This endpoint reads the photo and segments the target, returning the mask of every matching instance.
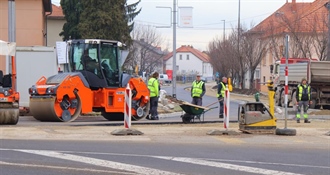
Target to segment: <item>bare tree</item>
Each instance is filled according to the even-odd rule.
[[[290,34],[290,57],[301,58],[313,58],[314,52],[320,60],[324,60],[326,56],[327,38],[327,33],[328,29],[327,25],[327,13],[322,13],[314,11],[310,12],[306,14],[302,11],[296,12],[290,15],[289,14],[277,13],[276,16],[276,21],[273,20],[269,22],[268,26],[268,30],[272,31],[271,34],[265,32],[265,37],[270,37],[271,42],[270,45],[274,48],[282,48],[280,47],[274,47],[280,43],[283,43],[284,34]],[[280,58],[276,51],[274,53],[276,58]]]
[[[215,70],[218,72],[220,72],[222,76],[226,76],[228,75],[230,71],[230,67],[228,66],[228,62],[226,58],[227,56],[225,50],[226,50],[224,42],[223,42],[216,38],[210,43],[209,44],[209,49],[208,54],[210,57],[210,62]]]
[[[320,15],[315,14],[309,19],[311,19],[310,23],[311,27],[311,33],[313,40],[313,44],[316,54],[320,61],[325,61],[327,58],[327,52],[328,32],[328,19],[327,14],[318,14]]]
[[[243,53],[242,51],[243,58],[244,56],[246,61],[247,59],[247,63],[250,73],[249,82],[249,89],[253,89],[254,87],[254,83],[253,83],[255,71],[257,67],[260,63],[262,59],[265,55],[267,51],[268,40],[262,40],[260,39],[260,35],[259,33],[249,32],[245,32],[242,38],[243,42],[242,43],[242,47]]]
[[[233,33],[229,36],[227,40],[224,41],[219,39],[220,38],[216,38],[211,42],[209,44],[208,53],[210,57],[210,61],[214,69],[215,70],[221,73],[222,76],[232,77],[234,79],[238,78],[240,83],[241,81],[245,79],[240,77],[244,77],[247,70],[247,65],[245,61],[245,57],[241,55],[239,55],[237,42],[238,41],[237,34],[238,32],[233,31]]]
[[[137,65],[140,72],[146,72],[151,73],[155,71],[163,72],[163,57],[166,53],[161,50],[161,45],[163,40],[160,34],[157,33],[155,28],[151,26],[135,25],[134,29],[132,33],[133,43],[129,50],[129,54],[125,62],[126,69],[133,69],[133,71]]]

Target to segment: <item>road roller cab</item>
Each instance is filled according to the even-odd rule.
[[[270,113],[268,109],[263,103],[259,102],[245,102],[240,104],[239,105],[238,109],[239,121],[239,130],[240,130],[247,133],[274,133],[274,132],[276,128],[276,118]]]
[[[16,43],[10,43],[3,41],[0,40],[0,59],[5,59],[5,56],[10,56],[11,66],[9,72],[8,70],[9,73],[4,75],[3,70],[0,70],[0,125],[8,124],[11,125],[16,125],[19,119],[19,94],[16,90],[16,64],[15,59],[16,47]],[[7,65],[10,65],[9,62],[6,62]]]
[[[149,91],[142,78],[133,77],[121,71],[122,64],[125,60],[125,52],[122,50],[123,44],[117,41],[94,39],[82,39],[80,40],[71,40],[67,42],[69,67],[67,72],[52,76],[48,78],[43,77],[33,86],[29,89],[30,97],[30,111],[36,120],[45,121],[62,121],[66,122],[75,120],[81,114],[87,114],[93,112],[99,112],[105,118],[109,120],[123,120],[124,116],[124,92],[128,83],[132,91],[132,118],[138,120],[147,116],[149,112]]]

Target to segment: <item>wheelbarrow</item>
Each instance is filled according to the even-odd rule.
[[[180,105],[179,105],[185,113],[182,115],[181,116],[183,123],[190,123],[195,121],[195,118],[200,120],[199,121],[204,121],[204,114],[212,109],[218,108],[218,106],[209,108],[207,107],[210,106],[220,101],[217,101],[205,107],[196,105],[186,102],[184,102]],[[201,120],[201,116],[202,116],[202,120]]]

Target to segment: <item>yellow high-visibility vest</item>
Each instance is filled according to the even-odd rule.
[[[311,100],[310,95],[310,86],[308,85],[299,85],[298,88],[298,100],[301,101],[303,96],[303,95],[307,95],[308,99],[306,100],[305,98],[304,101],[309,101]]]
[[[150,97],[158,97],[159,95],[159,84],[157,79],[155,78],[150,78],[148,82],[148,88],[150,92]]]
[[[226,86],[225,86],[223,82],[220,82],[220,83],[222,87],[219,95],[218,93],[217,96],[218,97],[220,97],[221,94],[221,97],[224,97],[225,95]]]
[[[204,82],[202,81],[196,82],[198,81],[194,81],[192,85],[192,97],[201,97],[202,92],[203,94],[203,89],[202,89]]]

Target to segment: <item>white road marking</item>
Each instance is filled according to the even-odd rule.
[[[268,175],[301,175],[299,174],[281,171],[271,170],[264,169],[245,166],[236,165],[232,164],[215,162],[215,161],[230,162],[236,163],[238,162],[242,163],[259,164],[273,165],[286,166],[305,167],[316,168],[321,168],[330,169],[330,167],[320,166],[309,165],[291,164],[277,163],[265,162],[249,161],[239,160],[217,159],[193,158],[180,157],[158,156],[149,155],[131,154],[112,153],[92,152],[67,151],[57,151],[59,152],[50,151],[44,150],[46,151],[37,151],[40,156],[41,155],[63,159],[69,160],[73,159],[71,153],[72,154],[84,154],[107,155],[127,156],[136,157],[148,157],[161,159],[177,161],[186,163],[202,165],[234,170],[246,172],[256,173]],[[94,163],[88,163],[94,160],[93,158],[88,159],[88,161],[79,158],[83,156],[77,156],[73,158],[75,159],[79,159],[78,162],[87,163],[100,166],[105,166],[105,164],[99,165],[105,160],[95,159],[98,160]],[[10,150],[15,151],[28,152],[34,154],[38,154],[36,153],[32,153],[36,151],[34,150],[10,149],[6,149],[0,148],[0,150]],[[123,165],[120,163],[109,161],[105,161],[106,163],[109,162],[113,166],[106,166],[110,168],[118,169],[115,164]],[[62,155],[70,155],[71,159],[66,158],[62,158],[61,154]],[[124,164],[123,167],[127,166],[130,168],[135,165]],[[56,156],[46,154],[49,152],[56,153]],[[166,172],[166,174],[174,174],[176,173]],[[139,170],[145,168],[143,167],[138,167]],[[139,172],[144,172],[144,169]],[[88,158],[87,156],[82,158]],[[120,170],[126,170],[125,168]],[[72,161],[78,161],[74,160]]]
[[[176,173],[150,168],[128,164],[105,160],[93,158],[62,153],[53,151],[30,150],[15,149],[11,149],[14,151],[18,151],[27,153],[40,155],[50,157],[67,160],[79,162],[98,166],[110,168],[127,171],[130,172],[134,172],[138,174],[143,174],[164,175],[181,175]]]
[[[121,174],[126,174],[124,175],[131,174],[135,174],[137,173],[132,173],[119,171],[101,170],[94,169],[80,168],[65,167],[61,166],[54,166],[44,165],[26,164],[16,163],[6,162],[0,161],[0,165],[14,166],[27,167],[45,168],[50,169],[70,170],[77,171],[89,172],[98,173],[104,173]]]
[[[295,164],[278,163],[266,162],[250,161],[237,160],[221,159],[203,159],[206,160],[214,161],[231,162],[237,162],[251,164],[260,164],[269,165],[286,166],[298,167],[313,168],[317,168],[330,169],[330,167],[326,166],[319,166],[311,165]]]
[[[246,166],[237,165],[225,163],[216,162],[203,160],[201,159],[188,158],[178,157],[169,157],[157,156],[153,156],[156,158],[170,160],[187,163],[196,164],[201,165],[214,167],[228,169],[239,171],[247,172],[252,173],[267,175],[301,175],[303,174],[299,174],[281,171],[270,170],[266,169],[250,167]]]
[[[330,167],[326,166],[305,165],[301,164],[291,164],[281,163],[263,162],[251,161],[243,160],[239,160],[221,159],[216,159],[194,158],[197,159],[213,161],[232,162],[237,163],[237,162],[241,163],[258,164],[272,165],[283,166],[301,167],[310,168],[317,168],[330,169]],[[147,157],[158,158],[158,156],[149,155],[133,154],[112,153],[96,152],[88,152],[70,151],[59,151],[57,152],[76,154],[86,154],[105,155],[112,155],[121,156],[140,157]],[[168,157],[168,159],[172,158],[173,157]],[[162,156],[165,157],[167,156]],[[1,151],[1,147],[0,149]]]

